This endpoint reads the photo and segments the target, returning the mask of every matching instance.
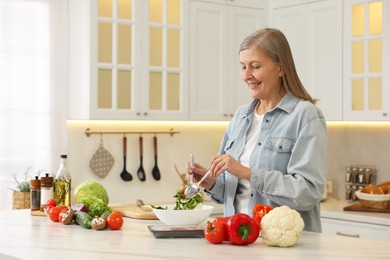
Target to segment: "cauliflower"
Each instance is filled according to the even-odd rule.
[[[263,241],[268,245],[274,246],[287,247],[294,245],[297,242],[304,227],[304,222],[300,215],[297,211],[292,209],[287,206],[281,206],[275,208],[263,217],[261,221],[261,226],[262,230],[261,232]]]

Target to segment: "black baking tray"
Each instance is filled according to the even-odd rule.
[[[204,236],[204,232],[205,226],[180,226],[158,225],[149,225],[148,228],[153,234],[156,238],[203,238]]]

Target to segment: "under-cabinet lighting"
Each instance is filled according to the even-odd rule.
[[[390,125],[390,121],[326,121],[327,125],[331,127],[334,126],[338,126],[343,127],[347,126],[366,127],[389,127]]]
[[[183,125],[187,126],[191,125],[202,126],[202,125],[207,126],[207,125],[214,126],[218,125],[219,126],[227,126],[229,123],[229,121],[172,121],[150,120],[67,120],[68,124],[77,125],[106,125],[111,126],[122,125],[129,125],[133,126],[136,125],[143,126],[141,125],[148,126],[152,125],[169,126],[178,126]]]

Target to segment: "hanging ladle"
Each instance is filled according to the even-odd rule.
[[[142,135],[140,135],[139,139],[139,143],[140,161],[140,165],[137,172],[137,175],[140,181],[145,181],[146,179],[145,171],[143,167],[143,139]]]
[[[184,192],[185,197],[189,199],[195,197],[197,193],[198,193],[200,189],[200,185],[208,176],[211,172],[209,169],[204,176],[196,183],[193,182],[193,177],[191,174],[190,179],[189,187],[188,185]],[[194,165],[194,157],[191,153],[190,158],[190,162],[192,168]]]
[[[160,171],[157,164],[157,139],[156,134],[153,138],[154,157],[155,164],[152,170],[152,175],[156,181],[161,179],[161,177]]]
[[[132,176],[128,171],[127,173],[126,167],[127,143],[127,139],[125,135],[123,138],[123,152],[124,166],[123,170],[120,175],[123,180],[126,181],[130,181],[134,178]]]

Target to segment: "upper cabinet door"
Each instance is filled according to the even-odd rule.
[[[288,40],[293,54],[297,72],[303,84],[313,98],[319,99],[317,105],[324,113],[326,120],[342,120],[342,11],[342,1],[334,0],[316,2],[302,1],[299,5],[270,9],[270,26],[280,29],[286,36]]]
[[[389,120],[390,106],[390,50],[384,46],[389,46],[390,42],[390,5],[388,1],[348,0],[344,2],[344,120]]]
[[[143,0],[143,24],[145,25],[142,30],[142,46],[140,49],[142,52],[141,62],[142,74],[141,94],[142,106],[142,115],[148,119],[188,119],[188,21],[188,0]]]
[[[69,0],[70,20],[70,49],[71,53],[70,64],[70,96],[72,108],[69,118],[104,119],[188,119],[188,82],[187,54],[188,32],[188,0],[99,0],[85,1]],[[72,55],[72,53],[81,53],[81,49],[88,50],[88,55]],[[83,100],[77,97],[80,93],[84,95]],[[81,74],[80,69],[88,73]],[[84,114],[79,112],[87,110]]]
[[[263,27],[264,20],[263,10],[259,9],[247,8],[233,6],[226,4],[216,4],[199,1],[190,1],[190,72],[190,120],[230,120],[239,104],[245,104],[251,102],[249,93],[244,83],[240,78],[239,56],[238,52],[241,41],[248,35],[255,30]]]

